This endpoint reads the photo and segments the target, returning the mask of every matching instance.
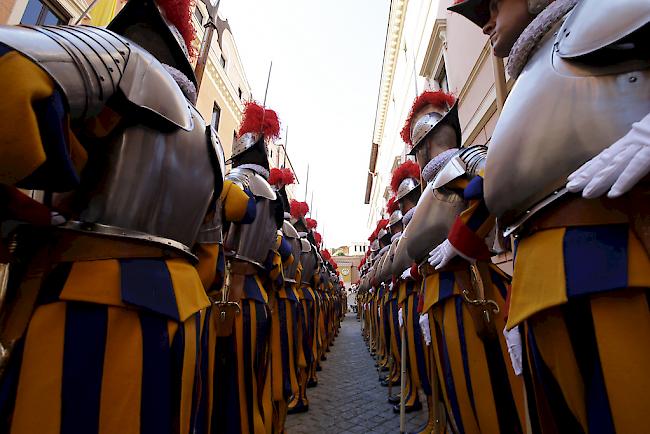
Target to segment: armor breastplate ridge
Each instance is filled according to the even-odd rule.
[[[487,205],[491,212],[507,223],[551,195],[566,184],[566,177],[584,163],[625,135],[634,123],[650,113],[650,61],[640,70],[626,70],[624,64],[614,68],[610,65],[599,67],[581,63],[574,59],[564,59],[558,55],[557,42],[561,21],[542,40],[539,47],[522,71],[505,104],[492,137],[488,152],[484,189]]]
[[[80,187],[74,193],[74,206],[80,222],[104,225],[135,231],[170,239],[189,247],[195,243],[214,193],[217,180],[210,158],[203,120],[198,112],[192,108],[195,129],[190,132],[180,129],[168,134],[140,125],[130,127],[100,147],[105,154],[93,156],[91,165],[82,174]],[[57,205],[65,196],[54,195],[52,204]]]
[[[300,263],[300,257],[302,250],[302,243],[298,235],[298,233],[291,223],[285,220],[283,223],[282,231],[287,242],[291,245],[292,253],[294,259],[293,262],[284,268],[284,274],[285,280],[291,283],[295,283],[295,278],[298,267]]]
[[[313,245],[311,250],[307,252],[302,252],[300,258],[301,264],[303,268],[301,275],[302,284],[308,285],[310,284],[316,270],[317,258],[314,251]]]
[[[225,252],[233,257],[253,264],[261,268],[270,250],[276,242],[277,228],[273,210],[273,199],[263,196],[258,196],[253,193],[256,201],[256,215],[254,221],[249,224],[232,223],[224,240]],[[260,176],[250,169],[235,168],[225,177],[244,189],[252,192],[251,185],[257,191],[269,196],[268,191],[275,195],[269,184]],[[263,185],[265,182],[268,189]]]

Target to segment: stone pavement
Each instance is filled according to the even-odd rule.
[[[319,382],[317,387],[308,389],[309,411],[301,414],[289,415],[286,424],[287,434],[312,434],[325,433],[329,434],[360,433],[399,433],[399,415],[393,413],[391,405],[387,403],[387,388],[380,386],[374,362],[361,336],[360,325],[354,313],[348,313],[326,361],[321,362],[322,371],[318,373]],[[414,430],[426,422],[426,401],[422,400],[424,409],[407,415],[407,430]],[[393,388],[393,393],[399,392],[399,384]]]

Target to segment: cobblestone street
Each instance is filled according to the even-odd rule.
[[[342,323],[341,330],[326,361],[322,362],[323,370],[318,373],[319,382],[317,387],[308,389],[309,411],[301,414],[289,415],[286,424],[288,434],[310,434],[325,433],[332,434],[355,433],[399,433],[399,415],[393,413],[392,407],[387,401],[387,389],[379,384],[377,371],[372,358],[361,336],[360,325],[354,313],[348,313]],[[414,430],[426,422],[426,401],[422,400],[424,409],[407,415],[407,430]],[[393,393],[399,392],[399,384],[393,388]]]

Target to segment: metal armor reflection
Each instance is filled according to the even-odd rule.
[[[615,68],[583,63],[578,59],[564,59],[558,55],[557,45],[562,37],[559,23],[542,39],[539,49],[534,53],[517,80],[506,102],[491,140],[486,166],[485,195],[488,208],[506,224],[565,185],[567,176],[584,163],[627,133],[632,123],[639,120],[650,111],[650,61],[646,60],[641,68],[639,62],[618,64]],[[558,98],[557,95],[571,95],[565,98]],[[555,92],[546,92],[551,87]]]

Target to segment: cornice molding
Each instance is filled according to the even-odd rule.
[[[373,138],[373,143],[381,144],[392,87],[397,60],[399,53],[404,21],[408,0],[393,0],[392,2],[385,45],[381,79],[380,84]]]
[[[446,19],[437,18],[435,22],[430,36],[427,48],[420,71],[420,76],[427,77],[431,77],[437,72],[436,69],[442,56],[443,51],[445,48],[445,40],[442,36],[446,31],[447,26]]]

